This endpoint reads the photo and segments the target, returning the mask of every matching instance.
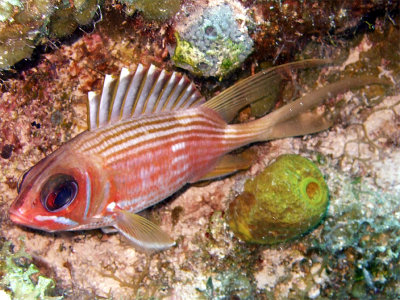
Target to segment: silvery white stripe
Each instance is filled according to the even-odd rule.
[[[177,143],[171,146],[171,150],[174,152],[178,152],[177,151],[185,149],[186,145],[186,143],[184,142],[179,142],[181,143]]]
[[[164,181],[162,186],[156,182],[152,184],[162,188],[160,189],[152,189],[144,195],[136,196],[132,199],[127,199],[118,201],[117,205],[121,208],[128,208],[136,204],[134,212],[140,211],[164,199],[172,194],[176,190],[188,181],[186,177],[178,176],[187,171],[189,167],[187,164],[181,169],[173,172],[178,179],[170,177],[160,176],[159,177],[160,180]],[[137,194],[138,190],[137,186],[127,190],[127,194]],[[170,184],[165,180],[172,180],[169,178],[173,178],[173,182]],[[168,189],[165,189],[165,184],[168,184]]]
[[[176,158],[175,156],[171,162],[172,165],[174,165],[188,159],[189,158],[189,154],[188,156],[185,152],[184,154],[176,156]]]
[[[194,135],[199,136],[204,135],[208,137],[214,137],[221,138],[224,136],[225,130],[222,128],[208,127],[204,125],[199,125],[194,125],[178,126],[174,126],[171,128],[164,128],[164,125],[148,129],[157,130],[153,132],[141,135],[135,138],[129,138],[130,134],[126,132],[115,137],[111,139],[99,146],[94,149],[93,148],[93,152],[102,152],[103,157],[113,153],[118,149],[123,149],[128,148],[137,144],[146,142],[150,142],[155,139],[159,139],[174,134],[179,133],[183,133],[187,135],[193,136]],[[193,132],[196,130],[212,130],[215,134],[199,132]],[[124,142],[120,143],[119,142],[125,139],[127,139]],[[169,140],[166,140],[167,143]],[[105,148],[110,147],[107,149]]]
[[[160,139],[160,137],[164,137],[170,134],[171,132],[170,132],[161,136],[160,135],[153,137],[151,141],[140,145],[140,146],[134,144],[129,141],[125,143],[115,146],[109,149],[105,152],[100,155],[107,159],[107,163],[110,164],[121,159],[125,159],[134,153],[138,153],[144,150],[148,150],[152,148],[159,148],[166,143],[173,142],[177,140],[184,140],[192,136],[196,136],[200,139],[221,138],[221,134],[202,134],[195,132],[189,132],[184,136],[174,136],[167,139]],[[173,131],[173,133],[185,132],[185,129],[180,131]],[[125,152],[116,153],[120,151],[124,151]]]
[[[78,225],[78,223],[68,218],[63,217],[51,216],[46,216],[38,215],[34,217],[34,218],[39,221],[48,221],[50,220],[60,224],[74,226]]]
[[[128,122],[126,121],[112,127],[106,129],[96,134],[95,138],[92,136],[87,136],[85,140],[82,141],[82,150],[85,151],[97,144],[96,149],[101,146],[105,143],[110,142],[111,136],[118,136],[113,138],[117,140],[119,135],[123,134],[127,136],[135,134],[137,130],[138,131],[148,130],[153,124],[149,124],[149,128],[145,126],[150,122],[159,121],[153,117],[150,121],[147,117],[146,119],[136,119]],[[123,133],[118,133],[122,131],[127,131]],[[158,119],[162,120],[161,118]]]
[[[201,121],[215,127],[219,127],[220,123],[208,118],[205,114],[201,113],[201,117],[196,110],[189,110],[184,113],[167,114],[159,116],[151,116],[143,118],[138,118],[131,121],[121,123],[108,129],[101,132],[101,141],[97,142],[100,144],[104,143],[105,141],[118,139],[118,137],[110,138],[115,135],[119,135],[119,131],[125,131],[125,133],[129,135],[133,135],[137,132],[145,132],[152,129],[165,127],[166,126],[173,126],[179,124],[187,124],[194,121]],[[184,118],[170,121],[165,121],[174,117]]]
[[[91,182],[89,174],[86,172],[85,171],[86,183],[86,205],[83,218],[86,219],[87,217],[88,212],[90,207],[91,197]]]

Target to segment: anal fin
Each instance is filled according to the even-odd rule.
[[[116,223],[114,226],[121,233],[137,248],[140,250],[147,252],[163,250],[171,247],[175,245],[175,242],[158,226],[145,218],[133,213],[124,210],[118,209],[116,212]]]
[[[203,181],[225,176],[236,172],[241,170],[245,170],[249,168],[254,162],[256,154],[252,149],[247,149],[241,153],[235,154],[227,154],[222,157],[218,162],[216,166],[209,172],[199,179],[198,181]]]

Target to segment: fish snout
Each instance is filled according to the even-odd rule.
[[[25,225],[29,222],[28,221],[24,215],[20,213],[18,209],[14,209],[14,207],[12,206],[9,212],[9,216],[12,222],[16,223],[17,224]]]
[[[31,216],[38,204],[38,200],[33,193],[29,190],[23,190],[17,197],[11,205],[9,209],[9,216],[12,222],[19,224],[30,226],[32,222]]]

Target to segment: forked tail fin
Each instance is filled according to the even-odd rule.
[[[279,138],[302,135],[318,132],[328,128],[332,125],[331,121],[327,120],[323,115],[310,113],[310,109],[314,108],[321,104],[326,99],[353,88],[361,87],[372,84],[382,84],[387,85],[391,83],[374,77],[365,76],[357,78],[347,78],[318,89],[284,106],[257,120],[242,124],[228,125],[228,132],[235,136],[238,143],[238,147],[252,142],[263,141]]]

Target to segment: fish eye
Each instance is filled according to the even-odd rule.
[[[66,208],[70,205],[75,198],[78,192],[78,184],[72,176],[64,174],[55,174],[48,179],[44,185],[41,192],[41,201],[44,207],[50,212],[56,212]]]

